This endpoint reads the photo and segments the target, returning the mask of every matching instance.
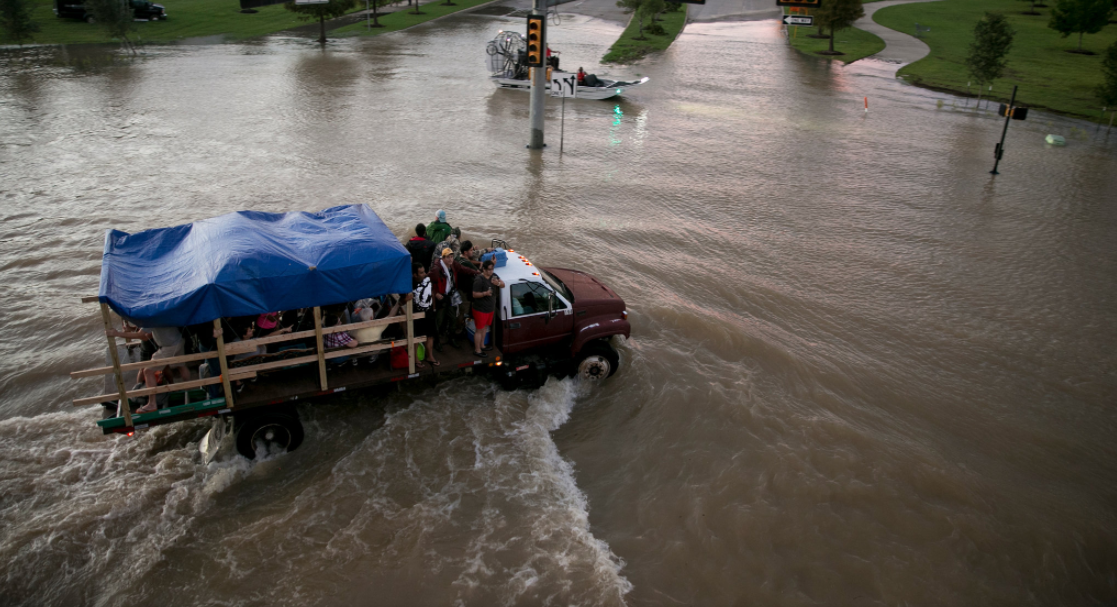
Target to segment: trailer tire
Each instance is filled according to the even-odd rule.
[[[249,459],[255,459],[257,443],[262,443],[268,453],[282,451],[291,452],[298,448],[304,437],[304,430],[297,414],[291,413],[268,412],[254,415],[237,425],[235,440],[238,453]]]
[[[606,342],[600,341],[585,345],[577,357],[573,375],[585,381],[597,382],[612,376],[619,367],[619,355],[613,347]]]

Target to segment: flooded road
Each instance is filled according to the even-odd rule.
[[[0,603],[7,605],[1085,605],[1117,600],[1117,204],[1117,139],[1096,137],[1092,126],[1038,113],[1011,125],[1000,177],[988,175],[1002,122],[950,97],[896,83],[891,65],[866,60],[844,68],[795,54],[772,22],[693,24],[665,54],[624,69],[595,65],[621,26],[574,16],[549,32],[566,68],[652,80],[619,103],[568,100],[560,155],[560,104],[548,100],[547,151],[528,153],[528,96],[486,82],[482,48],[498,29],[522,26],[490,15],[460,15],[401,34],[318,45],[282,35],[244,44],[149,47],[139,61],[109,63],[47,48],[0,53],[0,354]],[[207,427],[196,423],[162,426],[131,439],[104,438],[93,423],[101,411],[67,404],[100,386],[68,379],[68,371],[100,365],[103,343],[96,309],[77,300],[96,292],[104,230],[141,231],[240,210],[313,210],[348,203],[368,203],[400,235],[442,207],[473,242],[502,237],[538,263],[593,272],[627,300],[634,329],[616,376],[596,389],[554,379],[538,392],[505,392],[475,377],[403,392],[356,395],[300,408],[308,438],[297,452],[255,463],[234,457],[203,465],[195,447]],[[1047,132],[1067,136],[1065,149],[1044,145]]]

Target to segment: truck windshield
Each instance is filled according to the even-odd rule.
[[[542,268],[538,268],[541,275],[546,282],[569,302],[573,305],[574,299],[572,292],[568,289],[564,283]]]

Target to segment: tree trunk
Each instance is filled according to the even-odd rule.
[[[836,34],[833,21],[830,25],[829,51],[831,54],[834,53],[834,39]]]
[[[373,27],[381,27],[381,26],[378,22],[378,14],[377,10],[379,6],[374,4],[373,9]]]
[[[325,19],[325,15],[320,15],[320,37],[318,41],[321,44],[325,44],[327,40],[326,41]]]
[[[1082,49],[1083,32],[1079,32],[1079,37],[1078,50],[1081,51]]]

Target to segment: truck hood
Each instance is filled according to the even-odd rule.
[[[606,303],[619,304],[619,308],[623,310],[625,306],[623,300],[610,288],[590,274],[574,270],[559,268],[544,268],[565,284],[573,294],[575,299],[575,307],[581,307]]]

